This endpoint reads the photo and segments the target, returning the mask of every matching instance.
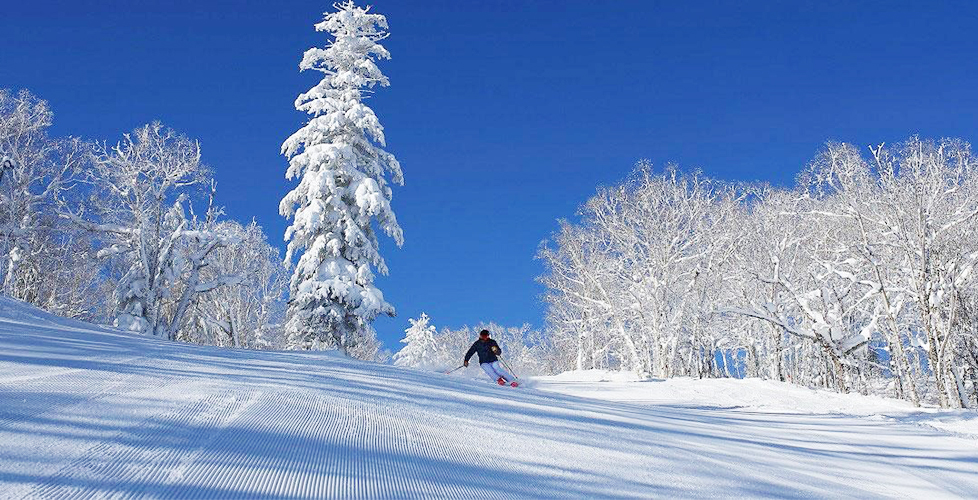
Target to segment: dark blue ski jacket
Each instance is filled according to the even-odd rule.
[[[472,345],[465,355],[464,361],[467,363],[474,353],[478,353],[479,360],[480,364],[489,363],[494,362],[498,360],[496,353],[493,352],[493,348],[496,348],[497,352],[501,353],[501,350],[495,340],[491,339],[484,341],[481,339],[477,339]]]

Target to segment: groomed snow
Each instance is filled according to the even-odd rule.
[[[978,440],[902,419],[921,414],[896,401],[819,393],[760,381],[599,381],[603,376],[573,374],[534,381],[528,388],[504,388],[479,381],[358,362],[323,353],[238,351],[165,342],[56,318],[7,299],[0,299],[0,498],[147,497],[172,498],[448,498],[851,497],[973,497],[978,489]],[[959,413],[926,413],[930,417],[974,424]]]

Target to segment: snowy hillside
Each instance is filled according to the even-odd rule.
[[[136,496],[171,498],[351,498],[758,497],[973,497],[978,489],[978,439],[914,423],[927,416],[894,401],[825,394],[751,381],[602,382],[581,374],[537,380],[527,388],[504,388],[477,381],[348,360],[330,354],[228,350],[174,343],[130,335],[56,318],[7,299],[0,299],[0,498]],[[964,413],[943,413],[930,420],[949,418],[966,431],[978,422]],[[787,404],[777,408],[781,388]]]

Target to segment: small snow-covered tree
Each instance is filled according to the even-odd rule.
[[[436,327],[430,324],[430,318],[423,312],[417,320],[409,319],[411,326],[405,330],[405,337],[400,341],[406,345],[393,356],[394,364],[399,366],[422,367],[431,367],[435,360],[438,348],[435,339]]]
[[[390,205],[392,194],[390,183],[403,184],[401,167],[393,155],[385,151],[384,131],[374,112],[363,101],[372,87],[390,84],[374,61],[391,57],[379,42],[388,36],[386,18],[348,1],[334,4],[335,10],[314,26],[332,37],[325,47],[306,50],[299,69],[323,72],[321,82],[295,100],[296,109],[312,115],[308,122],[283,143],[282,152],[289,160],[287,179],[299,178],[299,185],[282,199],[279,213],[293,220],[285,235],[288,242],[286,261],[301,253],[291,279],[289,308],[286,329],[291,347],[337,349],[357,357],[372,357],[379,346],[371,322],[380,314],[394,315],[394,310],[374,283],[373,267],[385,275],[388,269],[379,251],[375,224],[400,246],[404,238]]]

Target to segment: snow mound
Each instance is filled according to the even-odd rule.
[[[733,403],[765,388],[753,381],[722,381],[726,386],[686,381],[611,382],[538,380],[538,389],[512,389],[461,378],[354,361],[333,354],[234,350],[167,342],[53,317],[17,302],[0,297],[0,498],[521,498],[780,497],[972,497],[978,488],[978,443],[904,421],[802,410],[826,403],[817,395],[801,391],[787,402],[793,411],[778,408],[776,398],[754,406]],[[866,410],[884,402],[866,400]]]

